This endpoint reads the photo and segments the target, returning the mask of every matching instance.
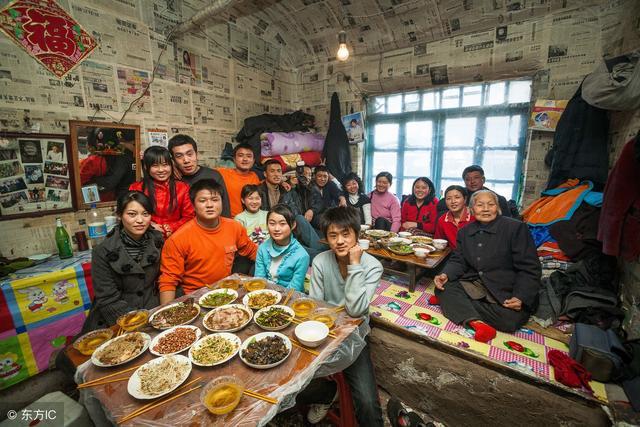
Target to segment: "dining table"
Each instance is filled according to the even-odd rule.
[[[365,344],[365,337],[371,331],[365,317],[353,318],[342,309],[315,299],[316,307],[334,309],[337,317],[330,336],[317,348],[309,349],[294,345],[287,359],[281,365],[265,370],[252,368],[245,364],[238,355],[218,366],[203,367],[193,364],[191,372],[185,382],[196,380],[192,385],[205,385],[210,381],[221,376],[232,375],[242,380],[246,389],[274,399],[275,405],[243,394],[238,406],[227,415],[213,415],[201,402],[199,389],[181,396],[127,421],[121,425],[172,426],[187,425],[191,426],[264,425],[278,413],[294,406],[296,396],[315,378],[324,377],[341,371],[353,363]],[[149,402],[134,398],[127,391],[128,381],[124,380],[80,389],[80,400],[85,406],[96,425],[117,424],[123,418]],[[105,368],[94,365],[88,356],[83,356],[70,346],[67,350],[67,355],[77,366],[75,379],[78,384],[85,383],[129,367],[141,365],[155,358],[148,350],[133,360],[121,366]],[[292,293],[287,305],[291,306],[298,298],[309,298],[306,294],[268,282],[267,288],[280,292],[283,300]],[[234,333],[243,341],[264,330],[252,320],[246,327]],[[200,296],[211,290],[208,286],[173,301],[184,301],[192,296],[197,303]],[[190,324],[200,327],[204,335],[209,333],[203,325],[203,317],[208,311],[202,307],[200,316]],[[292,323],[280,332],[293,339],[296,324]],[[138,331],[148,333],[152,338],[161,332],[148,325]],[[240,303],[247,291],[240,285],[236,303]],[[132,371],[122,375],[131,376]],[[239,278],[235,275],[228,278]]]

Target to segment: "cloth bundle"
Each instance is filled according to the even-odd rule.
[[[274,159],[278,161],[281,165],[283,169],[283,172],[295,170],[298,161],[304,161],[305,165],[313,167],[320,165],[322,160],[321,156],[321,152],[311,151],[313,152],[305,152],[293,154],[279,155],[271,157],[263,157],[260,163],[264,164],[268,159]]]
[[[323,135],[317,133],[301,132],[267,132],[261,134],[261,157],[272,157],[278,155],[296,154],[306,152],[322,152],[324,146],[325,140]]]

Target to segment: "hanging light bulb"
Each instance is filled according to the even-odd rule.
[[[345,61],[348,59],[349,55],[349,51],[346,44],[346,32],[344,31],[340,31],[338,35],[339,41],[339,47],[336,55],[337,59],[341,61]]]

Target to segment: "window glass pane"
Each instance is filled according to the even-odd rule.
[[[476,106],[480,106],[482,101],[482,85],[475,86],[469,86],[463,87],[463,102],[462,106],[465,107]]]
[[[391,114],[400,113],[402,110],[402,95],[397,95],[393,96],[389,96],[387,100],[387,114]]]
[[[504,100],[505,88],[505,82],[497,82],[499,83],[494,83],[489,86],[489,92],[487,100],[486,105],[492,105],[504,103],[505,99]]]
[[[487,117],[486,121],[484,145],[491,147],[499,147],[508,146],[510,134],[509,129],[510,116],[498,116],[496,117]]]
[[[448,147],[473,147],[475,138],[476,122],[476,117],[471,117],[469,118],[464,118],[446,119],[445,126],[445,132],[444,145]]]
[[[373,102],[374,106],[374,112],[377,113],[385,113],[385,97],[380,96],[382,97],[375,97]]]
[[[431,176],[431,150],[421,151],[412,151],[405,151],[404,160],[404,172],[405,176]]]
[[[451,185],[460,185],[464,187],[464,183],[460,177],[460,179],[446,178],[442,178],[440,182],[440,186],[438,192],[438,198],[441,199],[444,195],[444,191]]]
[[[459,107],[459,95],[460,91],[458,87],[447,89],[442,91],[442,108],[455,108]]]
[[[461,177],[464,168],[473,164],[473,150],[447,150],[445,149],[443,153],[442,176],[444,178],[448,178]]]
[[[423,94],[423,100],[422,109],[425,110],[431,110],[440,108],[439,103],[439,92],[428,92]]]
[[[419,95],[416,93],[411,93],[409,94],[405,94],[404,103],[405,101],[405,110],[406,112],[417,111],[419,108]]]
[[[530,95],[531,81],[513,81],[509,83],[509,97],[508,102],[513,103],[530,102]]]
[[[407,122],[406,127],[406,148],[430,148],[432,145],[432,121],[421,121],[419,122]]]
[[[508,200],[512,199],[512,196],[514,184],[512,183],[500,183],[486,182],[485,187],[489,188],[498,194],[504,197]]]
[[[517,115],[513,115],[515,116],[511,116],[511,120],[509,136],[509,142],[510,146],[518,146],[520,141],[521,123],[521,116]]]
[[[375,186],[375,176],[382,171],[386,171],[392,174],[393,177],[396,178],[396,166],[397,152],[374,152],[373,157],[372,168],[373,186]],[[392,185],[397,181],[394,179]]]
[[[374,129],[374,139],[376,148],[391,149],[398,147],[398,134],[399,124],[377,124]]]
[[[485,151],[483,154],[482,166],[485,172],[485,176],[487,180],[513,180],[515,176],[516,165],[517,161],[517,150],[496,150],[494,151]]]
[[[412,189],[412,185],[415,178],[411,177],[410,178],[406,178],[403,180],[402,195],[411,195]],[[401,196],[399,199],[402,200]]]

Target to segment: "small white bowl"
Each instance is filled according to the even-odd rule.
[[[412,249],[414,249],[414,253],[417,257],[422,258],[426,258],[427,254],[428,256],[429,251],[428,249],[419,247],[416,247]]]
[[[371,242],[367,239],[362,239],[358,240],[358,242],[359,246],[364,250],[365,250],[369,249],[370,243]]]
[[[435,239],[432,241],[432,245],[438,250],[443,250],[447,247],[448,243],[448,241],[444,239]]]
[[[398,235],[403,238],[409,238],[413,235],[412,234],[411,232],[403,231],[401,232],[399,232]]]
[[[370,225],[366,224],[362,224],[360,227],[363,232],[368,230],[372,227]]]
[[[304,345],[308,347],[317,347],[325,341],[329,333],[329,328],[324,323],[317,321],[305,321],[296,326],[294,332],[298,340]]]

